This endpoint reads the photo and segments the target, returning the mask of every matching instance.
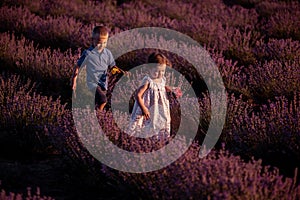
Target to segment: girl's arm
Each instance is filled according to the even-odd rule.
[[[143,85],[138,88],[136,96],[137,102],[141,109],[146,119],[150,119],[150,113],[148,109],[144,104],[143,97],[142,99],[144,92],[148,89],[149,85],[149,82],[147,82],[147,83]]]

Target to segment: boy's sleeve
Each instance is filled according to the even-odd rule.
[[[109,50],[109,61],[110,65],[109,63],[109,68],[110,68],[116,65],[114,58],[111,52]]]
[[[84,50],[81,55],[79,59],[77,61],[77,66],[81,67],[81,66],[85,59],[87,55],[87,51],[85,50]]]

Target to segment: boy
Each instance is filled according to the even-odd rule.
[[[103,110],[107,102],[106,92],[108,88],[108,84],[107,73],[108,70],[113,69],[114,73],[120,73],[125,71],[120,69],[116,66],[115,61],[111,52],[111,51],[106,48],[109,35],[108,30],[105,26],[95,26],[92,32],[92,46],[85,50],[82,54],[74,68],[72,79],[71,81],[72,89],[76,91],[76,83],[78,72],[80,67],[86,66],[86,70],[87,76],[86,80],[87,82],[87,86],[90,91],[94,91],[96,87],[95,101],[96,105],[96,109]]]

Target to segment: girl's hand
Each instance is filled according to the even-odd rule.
[[[143,111],[143,115],[145,118],[145,119],[149,120],[150,118],[150,113],[148,109],[146,108],[144,108]]]
[[[183,97],[181,96],[183,95],[181,89],[178,87],[174,87],[173,91],[177,98]]]

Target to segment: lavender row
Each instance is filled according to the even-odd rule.
[[[47,88],[53,92],[49,94],[63,95],[63,93],[68,87],[70,78],[71,78],[73,67],[81,52],[73,53],[69,50],[65,52],[61,52],[60,50],[52,50],[49,48],[36,48],[35,44],[22,37],[17,39],[14,34],[2,33],[0,41],[1,47],[2,60],[5,64],[3,68],[8,70],[17,72],[25,75],[36,81],[40,82]],[[238,73],[239,68],[236,63],[225,59],[219,55],[213,55],[219,68],[220,68],[222,76],[226,79],[225,84],[229,87],[235,88],[236,90],[240,90],[245,86],[238,84],[241,83],[235,80]],[[146,56],[150,53],[147,51],[138,51],[135,55],[126,54],[116,61],[121,68],[128,67],[128,71],[131,66],[122,66],[123,63],[130,62],[130,65],[135,66],[141,64],[146,61]],[[197,80],[198,76],[194,77],[187,67],[188,65],[192,70],[192,66],[182,59],[173,56],[171,59],[173,61],[175,69],[181,72],[191,80]],[[217,76],[214,74],[210,74],[211,77]],[[113,78],[112,80],[111,90],[113,86]],[[56,88],[61,88],[58,92]]]
[[[300,33],[298,28],[300,25],[299,19],[300,9],[300,5],[299,1],[283,2],[278,2],[269,1],[263,2],[257,5],[256,9],[259,14],[263,16],[261,23],[260,21],[261,27],[261,31],[265,33],[269,38],[291,38],[295,40],[300,40]]]
[[[291,95],[293,91],[299,91],[298,84],[300,67],[298,64],[300,57],[300,43],[297,41],[272,39],[267,44],[261,43],[257,43],[255,54],[262,59],[244,69],[239,66],[238,63],[231,60],[225,59],[221,52],[217,52],[211,48],[207,47],[220,72],[228,92],[233,92],[238,94],[242,94],[248,99],[258,102],[267,100],[276,96],[287,95]],[[9,69],[27,75],[33,79],[41,82],[54,91],[57,87],[64,91],[69,88],[69,82],[74,64],[81,53],[73,53],[69,50],[65,52],[58,50],[44,49],[36,48],[33,42],[28,41],[23,36],[19,39],[12,34],[2,33],[0,41],[2,49],[2,59],[9,67]],[[196,73],[192,73],[193,67],[183,59],[173,54],[169,56],[176,70],[188,77],[190,81],[200,80],[199,76],[192,76]],[[147,50],[145,51],[139,51],[132,55],[127,54],[118,59],[118,65],[122,67],[123,63],[130,62],[128,68],[141,64],[146,61]],[[216,74],[207,74],[215,78]],[[58,90],[57,96],[62,95]],[[263,58],[269,58],[263,62]]]
[[[70,78],[72,74],[73,67],[75,63],[79,56],[79,54],[73,54],[70,50],[63,52],[59,50],[53,50],[49,48],[37,48],[33,42],[29,41],[25,37],[18,38],[13,34],[5,33],[1,33],[0,43],[1,47],[1,58],[3,67],[2,68],[6,70],[13,71],[31,78],[31,79],[41,83],[43,92],[48,93],[51,95],[60,96],[64,95],[64,92],[69,89]]]
[[[236,97],[236,93],[228,94],[227,99],[227,106],[226,121],[219,142],[224,142],[230,151],[248,158],[252,156],[256,156],[270,161],[270,156],[284,157],[288,163],[294,160],[300,160],[300,154],[296,151],[300,146],[300,127],[299,129],[300,121],[300,92],[293,91],[287,96],[280,96],[269,99],[265,99],[258,104],[256,99],[245,99],[247,92]],[[192,110],[200,109],[200,127],[197,137],[201,143],[205,135],[204,133],[210,122],[210,108],[211,104],[209,95],[204,95],[204,98],[199,98],[199,103],[200,107],[188,106]],[[136,87],[134,83],[130,84],[126,85],[127,90],[124,88],[118,88],[114,94],[120,102],[122,106],[124,101],[128,95],[126,91]],[[171,101],[171,108],[175,109],[171,113],[175,114],[171,116],[173,127],[181,123],[176,116],[178,112],[176,109],[176,102]],[[129,124],[123,119],[123,124],[118,119],[118,125]],[[276,163],[282,166],[284,171],[288,170],[284,164]],[[189,125],[193,124],[193,119],[189,119]],[[295,167],[298,165],[290,163],[290,167]],[[195,116],[195,113],[191,112],[188,116]],[[125,115],[118,118],[126,119]],[[179,85],[184,91],[183,85]],[[221,107],[218,104],[213,107]],[[210,95],[216,95],[211,92]],[[215,98],[220,100],[220,97]],[[221,115],[221,108],[219,114]]]
[[[187,3],[173,0],[162,2],[136,1],[129,1],[121,3],[108,1],[109,2],[98,2],[92,1],[80,2],[56,0],[57,1],[43,1],[43,2],[35,0],[36,1],[22,1],[6,2],[5,4],[12,6],[15,5],[22,5],[26,7],[31,11],[41,16],[48,16],[46,15],[58,16],[65,15],[74,17],[84,22],[91,23],[91,22],[106,23],[112,25],[121,23],[121,28],[131,24],[131,28],[136,27],[134,24],[148,23],[154,25],[159,21],[153,17],[159,18],[162,17],[168,21],[174,21],[175,23],[182,23],[187,19],[191,19],[191,22],[201,18],[213,21],[220,21],[223,25],[227,24],[235,27],[250,24],[254,25],[257,21],[257,15],[255,10],[250,10],[237,6],[231,8],[226,6],[223,2],[218,0],[212,1],[191,2]],[[137,11],[144,12],[138,14]],[[131,15],[131,19],[127,18]]]
[[[290,3],[282,2],[270,2],[256,1],[254,8],[246,9],[239,6],[228,7],[223,2],[218,0],[211,2],[212,1],[192,2],[188,3],[171,1],[163,2],[140,2],[131,1],[118,6],[111,2],[97,2],[89,1],[85,3],[69,1],[61,1],[59,0],[54,3],[46,1],[41,2],[37,1],[33,2],[19,2],[15,4],[24,5],[32,11],[41,15],[46,15],[59,16],[66,15],[70,17],[75,17],[83,22],[92,23],[106,23],[114,29],[125,29],[146,26],[156,26],[174,29],[190,35],[195,39],[201,42],[220,43],[219,48],[228,47],[227,35],[231,35],[232,31],[242,29],[245,27],[251,27],[252,31],[257,31],[264,34],[267,33],[266,37],[286,38],[290,37],[298,41],[299,31],[295,28],[299,26],[297,18],[299,15],[299,3],[295,1]],[[260,22],[259,18],[263,18]]]
[[[280,96],[292,96],[294,92],[299,92],[300,68],[299,61],[285,61],[287,62],[281,61],[274,60],[267,62],[260,62],[248,68],[249,79],[248,82],[254,97],[259,102],[266,102],[268,99]]]
[[[18,75],[3,72],[0,76],[0,101],[1,115],[0,113],[1,124],[0,124],[2,133],[8,132],[2,136],[10,138],[17,136],[24,148],[29,148],[30,151],[38,150],[43,152],[52,147],[59,152],[64,153],[73,159],[80,159],[76,152],[79,151],[82,155],[84,152],[83,148],[78,139],[77,133],[72,118],[71,111],[66,108],[66,104],[62,104],[59,99],[55,100],[50,97],[44,96],[36,93],[36,84],[29,79],[27,79]]]
[[[207,40],[204,44],[210,43],[215,48],[220,51],[225,51],[224,54],[229,57],[240,61],[240,64],[250,64],[254,62],[256,58],[262,56],[255,53],[256,42],[262,43],[265,36],[260,33],[260,29],[255,28],[255,24],[258,23],[258,16],[255,11],[249,11],[238,7],[228,8],[221,4],[219,5],[221,10],[228,13],[221,14],[208,12],[214,7],[205,8],[201,3],[194,13],[189,9],[188,5],[178,7],[177,8],[176,4],[168,9],[175,9],[174,13],[183,13],[181,12],[176,12],[176,9],[184,9],[183,14],[189,16],[193,20],[184,21],[184,23],[179,23],[176,19],[166,20],[151,16],[147,17],[140,16],[136,18],[142,20],[148,19],[148,22],[143,22],[145,27],[150,25],[170,28],[190,35],[198,41]],[[3,30],[13,30],[24,34],[31,39],[39,41],[44,40],[49,40],[50,45],[57,43],[60,48],[62,44],[65,50],[68,47],[73,47],[86,46],[90,35],[91,28],[91,24],[85,25],[80,21],[76,21],[72,16],[67,17],[61,16],[53,17],[49,16],[45,19],[31,13],[27,8],[9,7],[3,6],[1,10]],[[126,8],[131,9],[130,16],[126,16],[121,9],[117,14],[124,18],[117,21],[113,21],[111,25],[112,29],[117,24],[118,28],[112,32],[117,34],[121,29],[125,30],[129,28],[139,27],[142,25],[134,25],[135,21],[134,17],[137,10],[146,9],[148,7],[140,3],[126,5]],[[291,5],[286,4],[283,9],[287,9],[292,6],[297,8],[297,2]],[[167,6],[155,4],[151,6],[161,6],[164,8]],[[64,26],[69,23],[78,25]],[[245,20],[237,23],[236,19]],[[223,18],[230,15],[232,19]],[[238,25],[231,24],[227,25],[232,21]],[[211,15],[218,19],[210,19]],[[24,16],[24,18],[18,18],[15,16]],[[96,13],[104,14],[107,12],[97,12]],[[279,9],[278,5],[273,13]],[[207,12],[200,12],[202,8]],[[57,39],[62,39],[62,41],[54,41]],[[87,8],[82,11],[88,12]],[[97,8],[96,4],[92,10]],[[237,17],[243,15],[243,18]],[[293,23],[298,20],[292,20]],[[290,27],[298,27],[292,25]],[[37,28],[41,25],[41,29]],[[201,30],[201,35],[198,31]],[[265,33],[267,31],[261,30]],[[284,23],[290,24],[285,21]],[[139,13],[141,16],[143,13]]]
[[[51,140],[52,136],[48,134],[45,131],[52,127],[59,127],[65,112],[66,112],[66,105],[62,105],[59,99],[54,100],[50,97],[42,96],[35,92],[35,84],[28,79],[22,78],[20,76],[10,75],[5,73],[0,76],[1,84],[0,100],[1,114],[0,116],[1,120],[1,129],[7,132],[4,137],[8,137],[9,138],[16,134],[19,139],[16,143],[17,144],[29,145],[29,149],[39,149],[43,151],[52,145],[53,145]]]
[[[258,147],[260,143],[268,144],[264,148],[270,148],[270,151],[285,151],[294,154],[296,159],[300,158],[296,150],[299,146],[299,133],[300,115],[299,117],[300,100],[299,93],[295,93],[292,100],[283,97],[279,97],[274,101],[268,101],[268,103],[260,106],[249,102],[245,102],[240,98],[235,98],[232,94],[229,98],[226,124],[222,136],[222,140],[230,147],[244,155],[260,154]],[[68,110],[61,104],[59,100],[54,101],[50,98],[39,95],[33,92],[32,85],[30,82],[22,83],[19,77],[11,76],[3,76],[1,82],[1,111],[2,109],[1,119],[2,127],[8,130],[14,127],[34,129],[33,130],[37,129],[43,135],[43,131],[49,132],[52,128],[64,135],[68,133],[72,135],[76,134],[72,125],[72,118]],[[207,116],[211,99],[207,96],[200,101],[202,106],[201,111],[203,120],[208,120],[209,116]],[[109,131],[114,123],[109,123]],[[76,145],[73,139],[68,140],[71,142],[73,140],[72,145]],[[177,116],[172,116],[175,120]]]
[[[243,38],[239,37],[226,37],[230,35],[238,34],[243,35],[243,28],[247,26],[254,30],[254,25],[257,20],[257,16],[251,11],[249,12],[243,8],[229,9],[222,5],[220,10],[225,10],[224,15],[219,15],[216,11],[213,16],[210,11],[208,7],[203,15],[201,11],[197,12],[201,7],[195,9],[197,13],[187,12],[192,5],[185,5],[184,14],[191,18],[191,20],[180,20],[159,14],[153,14],[149,6],[141,3],[133,3],[123,6],[127,9],[121,7],[114,11],[106,12],[102,12],[98,11],[96,6],[91,6],[87,9],[82,8],[83,10],[79,9],[78,13],[87,12],[84,16],[95,15],[89,11],[93,10],[102,15],[91,21],[86,25],[81,21],[76,20],[71,16],[65,16],[65,15],[53,17],[48,15],[44,18],[31,13],[29,9],[20,7],[11,7],[3,6],[0,13],[1,17],[1,30],[6,30],[15,31],[33,40],[46,45],[59,44],[59,47],[64,49],[85,46],[90,36],[91,28],[92,23],[99,23],[97,19],[112,19],[109,24],[114,34],[127,29],[146,26],[153,26],[169,28],[187,34],[202,43],[216,47],[220,50],[231,48],[232,39],[238,38],[239,43],[243,44]],[[245,21],[237,22],[236,17],[241,15],[245,16]],[[182,9],[182,5],[174,8],[175,10],[170,12],[181,13],[181,10],[177,11],[176,9]],[[219,19],[219,16],[233,16],[232,19]],[[237,24],[227,24],[232,21]],[[156,7],[161,5],[150,5]],[[140,12],[144,9],[147,12]],[[239,30],[239,26],[242,27],[242,30]],[[103,9],[102,5],[99,10]]]
[[[51,197],[43,196],[40,194],[40,189],[41,188],[37,187],[36,192],[34,195],[31,191],[31,187],[30,189],[28,186],[26,195],[18,193],[17,194],[12,192],[7,193],[6,191],[2,189],[0,193],[0,199],[3,200],[25,200],[23,199],[30,200],[55,200]],[[0,187],[1,185],[1,179],[0,181]]]
[[[230,199],[234,198],[243,199],[295,199],[299,198],[299,186],[295,186],[295,179],[297,175],[297,170],[294,179],[287,179],[283,180],[277,169],[271,170],[271,168],[262,166],[261,160],[257,161],[253,160],[248,163],[244,162],[240,157],[234,156],[223,150],[218,152],[214,151],[210,153],[207,157],[200,159],[198,155],[199,146],[195,145],[178,160],[167,167],[155,172],[136,174],[118,172],[122,178],[138,189],[137,194],[141,197],[147,199],[225,199]],[[112,177],[115,174],[110,173]]]
[[[77,49],[80,46],[84,45],[88,40],[90,36],[90,32],[92,29],[92,25],[83,25],[82,23],[71,17],[62,16],[60,17],[54,17],[48,16],[44,19],[38,16],[31,13],[27,8],[15,7],[10,7],[4,6],[0,8],[1,23],[0,28],[1,31],[8,31],[17,33],[20,35],[24,35],[28,38],[44,46],[49,46],[58,45],[60,48],[65,50],[69,48]]]
[[[247,25],[234,28],[236,26],[225,26],[219,21],[215,22],[220,25],[218,26],[214,23],[206,21],[206,17],[202,19],[197,19],[202,23],[192,23],[193,26],[188,25],[188,23],[183,24],[173,23],[176,24],[169,27],[176,29],[180,28],[183,33],[189,33],[185,30],[190,30],[194,35],[194,33],[198,34],[198,29],[202,29],[203,38],[210,38],[213,43],[212,45],[228,58],[231,59],[237,60],[239,66],[244,65],[256,65],[256,59],[265,59],[269,60],[274,59],[275,55],[268,52],[270,51],[269,44],[271,43],[264,44],[261,34],[253,28],[254,25]],[[74,46],[78,46],[87,43],[89,36],[91,27],[79,29],[78,26],[85,27],[80,21],[77,26],[69,28],[73,30],[67,30],[62,26],[64,30],[56,32],[57,30],[57,26],[56,22],[61,21],[65,22],[58,25],[70,23],[67,21],[74,20],[71,18],[57,18],[49,17],[45,19],[30,13],[29,9],[23,8],[12,7],[14,8],[2,7],[1,9],[3,16],[4,23],[1,24],[6,27],[15,29],[32,39],[32,31],[36,31],[36,37],[33,37],[39,42],[45,39],[44,35],[48,36],[47,39],[52,38],[55,40],[59,38],[64,41],[55,41],[49,40],[51,42],[56,42],[60,48],[62,44],[65,47],[73,47],[74,41],[80,41]],[[202,27],[194,28],[195,24],[205,27],[218,27],[222,30],[216,31],[211,28],[207,30],[214,30],[214,34],[210,32],[206,34]],[[289,45],[296,50],[299,45],[298,41],[293,41],[289,39],[283,42],[279,41],[285,45]],[[298,54],[291,51],[287,58],[291,60],[297,59]],[[17,23],[15,23],[16,13],[21,16],[29,16]],[[30,28],[31,24],[34,27],[40,24],[50,27],[46,29],[42,27],[42,29]],[[121,26],[124,20],[122,20],[117,24]],[[164,24],[153,24],[159,26],[164,27]],[[68,37],[61,37],[61,34],[66,34]],[[47,31],[47,33],[40,33],[40,30]],[[247,21],[258,21],[254,19],[250,19]],[[271,42],[276,43],[276,40],[271,40]],[[251,15],[247,15],[246,20]],[[84,36],[81,40],[78,38]],[[277,51],[277,47],[273,50]],[[241,8],[235,8],[239,10]],[[224,36],[229,35],[230,37]],[[142,6],[138,4],[137,6]],[[206,43],[211,43],[207,41]]]
[[[78,164],[87,166],[90,172],[95,174],[95,179],[101,179],[100,169],[108,177],[118,182],[122,180],[136,189],[136,194],[146,198],[157,198],[161,196],[165,198],[186,197],[186,196],[197,199],[207,197],[216,198],[227,198],[234,197],[249,198],[253,197],[260,198],[272,198],[295,199],[299,198],[299,186],[295,185],[296,173],[293,181],[290,177],[283,180],[278,171],[261,166],[261,161],[244,162],[238,157],[229,154],[225,152],[213,152],[203,159],[198,158],[199,146],[196,144],[177,161],[166,168],[156,172],[141,174],[122,173],[116,174],[104,165],[100,165],[85,149],[82,145],[84,138],[79,139],[70,114],[60,103],[44,97],[30,93],[30,83],[25,84],[20,82],[19,78],[14,76],[3,76],[1,81],[3,85],[1,89],[2,93],[2,108],[5,114],[1,118],[11,118],[7,120],[0,120],[4,122],[3,127],[23,127],[35,125],[33,131],[41,130],[38,133],[47,135],[47,139],[54,142],[56,146]],[[296,96],[294,101],[287,109],[285,105],[288,101],[280,98],[278,102],[270,103],[269,107],[264,106],[260,109],[266,115],[254,115],[250,118],[248,112],[251,108],[240,100],[232,99],[231,108],[229,108],[233,124],[244,117],[247,122],[233,127],[248,128],[255,144],[263,139],[265,134],[283,131],[286,133],[285,124],[289,124],[290,129],[298,132],[299,116],[297,115],[299,107],[299,100]],[[115,142],[120,141],[122,147],[128,148],[132,151],[153,151],[153,145],[164,145],[161,143],[135,140],[121,133],[116,126],[111,113],[98,113],[99,121],[106,134]],[[280,138],[279,144],[286,147],[290,146],[294,151],[299,139],[292,133]],[[233,129],[234,139],[239,146],[251,146],[252,142],[248,140],[237,140],[245,136],[245,131],[240,132]],[[90,134],[89,141],[99,141],[92,138],[98,138],[99,134]],[[201,105],[206,106],[201,109],[207,109],[209,98],[207,97]],[[178,151],[186,146],[184,142],[177,145]],[[277,124],[282,122],[282,126],[268,126],[272,122]],[[37,129],[40,122],[43,124],[44,130]],[[94,122],[85,118],[89,115],[84,115],[82,121]],[[237,145],[228,139],[226,145]],[[253,128],[257,131],[255,137],[251,134]],[[16,93],[12,88],[21,88]],[[106,149],[106,154],[113,151],[110,149]],[[258,133],[264,129],[263,136]],[[274,120],[277,114],[280,119]],[[264,122],[257,124],[257,120]],[[124,161],[131,162],[124,157]],[[19,113],[24,113],[20,118]],[[98,146],[93,146],[96,151]],[[92,127],[98,127],[97,123]],[[291,115],[290,119],[285,118]],[[290,123],[286,121],[280,122],[287,119]],[[230,123],[227,128],[231,128]],[[255,129],[260,124],[259,129]],[[263,127],[264,124],[269,128]],[[35,118],[39,120],[31,120]]]
[[[248,48],[244,51],[232,51],[230,57],[235,60],[234,56],[238,55],[244,58],[235,64],[240,67],[231,69],[236,72],[227,76],[223,76],[225,83],[228,77],[232,79],[235,77],[237,79],[230,81],[237,83],[231,87],[234,90],[235,85],[240,85],[239,89],[244,95],[257,102],[265,102],[269,99],[278,96],[291,96],[293,92],[299,91],[298,83],[300,79],[300,68],[299,64],[300,58],[300,42],[289,39],[271,39],[266,43],[261,40],[257,40],[253,48]],[[244,45],[236,43],[236,47],[240,46],[242,49]],[[248,32],[247,37],[251,40],[252,36]],[[241,63],[248,63],[248,66],[241,66]],[[226,55],[229,52],[226,50],[221,53]],[[225,69],[218,67],[221,72]],[[214,59],[215,55],[211,54]],[[251,47],[248,44],[247,47]],[[229,68],[224,68],[228,70]]]
[[[230,151],[235,152],[245,157],[249,158],[253,156],[261,158],[265,161],[281,167],[283,171],[290,173],[290,169],[297,166],[295,160],[300,160],[300,155],[298,151],[296,151],[300,146],[299,140],[300,138],[300,117],[299,113],[300,109],[300,92],[295,92],[291,98],[282,97],[278,97],[273,100],[269,100],[265,103],[259,106],[249,102],[245,102],[241,99],[232,97],[229,99],[227,117],[226,123],[221,136],[221,141],[224,141]],[[284,158],[288,164],[282,163],[275,161],[279,158]]]
[[[142,9],[149,10],[149,5],[141,3],[130,2],[119,7],[109,4],[109,8],[117,10],[111,13],[119,13],[113,15],[110,26],[114,29],[113,33],[117,33],[122,29],[126,29],[143,26],[155,26],[171,28],[187,34],[197,40],[213,47],[219,51],[229,59],[233,59],[239,61],[238,65],[254,65],[257,59],[274,59],[267,56],[269,49],[256,49],[261,47],[267,37],[273,37],[270,32],[270,36],[260,34],[266,32],[265,23],[257,21],[259,16],[254,9],[250,10],[235,6],[231,8],[227,7],[219,2],[215,4],[224,12],[221,16],[219,13],[212,14],[211,9],[216,9],[210,4],[204,6],[201,4],[196,4],[196,8],[190,9],[192,4],[185,4],[183,3],[175,4],[169,8],[164,4],[151,4],[151,6],[156,7],[164,12],[171,13],[183,13],[184,16],[189,16],[191,20],[182,20],[154,14],[145,12],[140,12]],[[8,7],[4,6],[1,9],[3,23],[2,24],[4,30],[16,30],[20,33],[24,34],[31,39],[41,42],[43,40],[49,40],[51,44],[58,44],[58,47],[66,49],[68,47],[87,46],[88,39],[90,34],[91,24],[85,25],[80,21],[76,21],[73,17],[58,16],[54,17],[48,16],[45,19],[33,14],[26,8]],[[280,16],[286,16],[291,20],[283,22],[293,27],[298,27],[294,23],[299,20],[292,20],[295,13],[291,16],[292,11]],[[257,5],[263,7],[271,7],[271,14],[281,10],[277,3],[275,9],[273,4],[269,6],[268,4]],[[96,10],[98,4],[94,5],[85,4],[79,5],[78,9],[84,13],[87,9],[80,10],[81,6],[90,6],[91,10]],[[292,6],[297,8],[298,4],[295,2],[291,4],[285,3],[283,7],[285,10]],[[71,22],[77,25],[71,26],[66,26],[65,25]],[[297,53],[292,53],[290,59],[298,55]],[[16,23],[16,15],[25,17],[23,19],[19,17]],[[258,30],[255,24],[263,24]],[[103,4],[99,4],[100,10],[103,9]],[[297,35],[294,29],[289,32]],[[70,7],[76,7],[75,3],[68,2],[74,6]],[[237,22],[238,18],[246,21]],[[231,20],[223,16],[231,16]],[[46,3],[38,6],[51,5]],[[95,13],[108,14],[105,12],[97,12]],[[123,7],[129,8],[124,12]],[[60,5],[61,1],[54,5]],[[118,28],[114,28],[117,23]],[[243,18],[237,17],[243,15]],[[201,29],[201,34],[198,33]],[[230,24],[232,22],[237,24]],[[62,41],[55,41],[58,39]]]
[[[128,173],[120,171],[116,171],[104,165],[101,170],[107,175],[120,183],[126,183],[133,195],[147,199],[171,199],[178,198],[201,199],[209,198],[216,199],[244,198],[249,199],[255,198],[260,199],[274,199],[278,198],[289,199],[297,199],[300,194],[299,188],[296,184],[297,170],[293,179],[289,178],[283,180],[277,168],[273,169],[269,167],[263,167],[261,160],[257,161],[244,162],[240,157],[233,155],[223,150],[217,151],[212,151],[206,158],[199,159],[199,145],[193,144],[186,153],[172,164],[157,171],[145,173]],[[122,141],[122,147],[127,147],[127,151],[140,152],[151,152],[157,148],[161,148],[164,142],[151,139],[144,141],[133,139],[125,135],[120,134],[118,129],[112,128],[111,113],[101,113],[99,117],[102,130],[110,130],[106,132],[112,141]],[[88,138],[81,134],[81,139],[87,146],[92,145],[93,149],[93,155],[105,155],[114,152],[114,149],[106,148],[101,148],[100,135],[96,132],[90,132]],[[125,156],[116,160],[110,159],[110,165],[118,164],[115,162],[120,162],[119,165],[130,165],[135,162],[131,156]],[[183,137],[173,150],[176,154],[186,147],[187,143]],[[82,111],[86,120],[93,124],[93,120],[89,119],[86,111]],[[146,161],[138,166],[144,168],[151,164]],[[158,158],[155,162],[159,163],[162,158]],[[168,154],[161,153],[167,157]],[[97,127],[95,123],[92,127]],[[288,190],[290,193],[283,192]],[[103,125],[100,120],[104,121]],[[86,126],[82,124],[79,126]]]
[[[260,27],[260,33],[265,34],[266,38],[291,38],[299,41],[300,37],[299,36],[299,29],[296,28],[299,27],[299,13],[300,11],[299,6],[299,1],[263,1],[259,0],[243,1],[245,0],[239,1],[229,1],[225,0],[224,3],[229,6],[233,6],[240,5],[246,8],[250,9],[254,9],[260,17],[259,23],[256,25]]]
[[[47,80],[52,79],[63,79],[71,76],[72,71],[75,61],[79,58],[79,53],[74,54],[70,51],[62,52],[59,50],[47,48],[41,48],[43,49],[36,48],[35,43],[29,41],[24,37],[17,38],[14,34],[5,33],[1,33],[1,45],[2,59],[12,67],[14,66],[20,70],[20,71],[24,70],[25,74],[27,73],[32,75],[32,76]]]

